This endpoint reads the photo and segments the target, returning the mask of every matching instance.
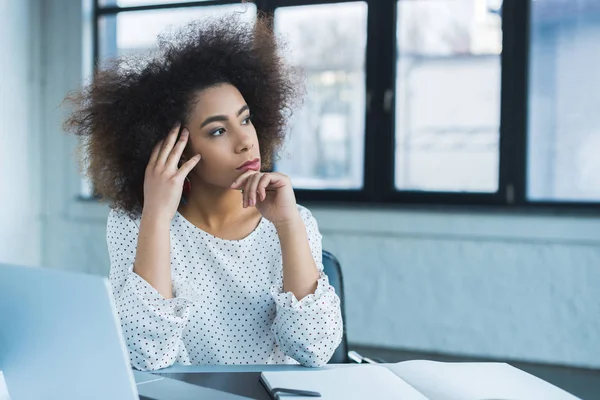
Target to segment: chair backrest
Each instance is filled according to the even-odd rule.
[[[324,270],[324,272],[328,277],[330,285],[334,288],[340,299],[343,324],[343,336],[340,344],[334,353],[329,363],[346,363],[350,362],[348,355],[348,348],[346,330],[345,307],[344,309],[345,303],[343,287],[343,280],[340,263],[334,255],[324,250],[322,251],[322,259]]]

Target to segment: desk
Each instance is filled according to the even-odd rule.
[[[270,400],[270,396],[259,381],[259,376],[262,371],[270,371],[315,370],[312,368],[308,368],[297,365],[240,365],[198,366],[183,366],[177,365],[171,367],[152,372],[153,374],[179,380],[196,385],[215,389],[248,397],[259,400]],[[9,400],[8,393],[3,378],[2,372],[0,370],[0,400]],[[346,367],[354,364],[328,364],[320,369],[326,369]]]
[[[197,385],[248,397],[259,400],[270,400],[269,394],[259,381],[260,373],[264,371],[272,371],[315,370],[312,368],[308,368],[297,365],[225,365],[221,366],[174,366],[153,372],[153,374],[159,375]],[[350,366],[354,364],[328,364],[319,369],[330,369]]]
[[[303,367],[292,365],[233,365],[231,366],[175,366],[152,372],[155,374],[177,379],[201,386],[207,387],[257,399],[270,399],[267,393],[258,380],[261,371],[310,370]],[[598,399],[600,391],[600,371],[577,368],[560,367],[517,363],[516,366],[528,372],[560,387],[583,399]],[[0,400],[8,400],[8,393],[0,370]],[[356,364],[328,364],[322,369],[337,368]],[[426,359],[421,353],[405,357],[405,360],[412,359]],[[460,361],[474,361],[472,360],[450,359],[439,359],[439,361],[453,362]],[[393,361],[402,361],[398,359]]]

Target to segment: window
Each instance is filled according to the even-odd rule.
[[[600,59],[600,5],[597,0],[555,1],[532,1],[530,29],[531,33],[529,83],[529,103],[527,196],[531,200],[600,202],[600,95],[600,70],[598,66]]]
[[[155,48],[158,35],[168,29],[182,25],[193,20],[213,17],[234,12],[240,12],[242,16],[250,20],[256,16],[256,7],[252,4],[225,4],[220,5],[135,11],[126,11],[115,14],[101,15],[98,20],[99,35],[98,40],[98,54],[100,63],[105,60],[113,57],[150,51]],[[140,3],[140,1],[120,0],[119,3]]]
[[[109,57],[152,50],[158,33],[191,20],[241,10],[250,22],[259,10],[274,15],[274,30],[288,41],[288,61],[303,72],[307,91],[302,107],[295,110],[290,125],[291,132],[274,168],[291,176],[299,200],[383,203],[527,205],[578,206],[585,204],[600,205],[600,101],[600,73],[595,66],[600,55],[596,44],[600,38],[600,6],[596,0],[393,0],[258,0],[252,3],[229,0],[96,0],[95,60],[100,65]]]
[[[287,54],[291,65],[302,68],[306,78],[307,92],[302,109],[295,110],[290,124],[291,134],[275,168],[289,174],[296,188],[321,189],[360,189],[363,185],[365,106],[365,66],[367,5],[363,2],[348,3],[326,4],[278,8],[275,12],[275,31],[288,39],[290,50]]]
[[[174,1],[164,0],[99,0],[99,5],[104,7],[108,6],[129,7],[139,6],[154,5],[162,5],[171,3],[179,3],[192,2],[195,0],[178,0]]]
[[[395,184],[397,189],[461,192],[495,192],[498,188],[499,166],[500,107],[502,31],[500,16],[481,1],[461,0],[449,2],[445,0],[407,1],[402,0],[398,2],[397,17],[396,117],[395,126],[396,137]]]

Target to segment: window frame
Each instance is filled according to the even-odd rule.
[[[533,200],[527,199],[528,87],[531,0],[504,0],[502,7],[502,36],[499,138],[499,159],[498,190],[493,193],[396,190],[394,176],[395,162],[395,91],[397,0],[254,0],[257,11],[273,15],[277,8],[296,6],[341,3],[362,2],[368,5],[366,50],[365,61],[366,96],[363,180],[363,189],[310,189],[294,188],[299,202],[334,204],[339,203],[365,205],[385,204],[439,206],[479,206],[509,209],[593,210],[600,211],[600,202]],[[93,46],[94,68],[98,66],[99,41],[98,22],[100,17],[125,12],[235,4],[239,4],[240,0],[214,0],[181,2],[125,7],[99,5],[100,0],[94,0],[93,15]],[[392,93],[391,107],[385,110],[384,99]]]

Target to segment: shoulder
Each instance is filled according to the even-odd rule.
[[[297,204],[297,207],[303,221],[309,231],[317,231],[318,233],[318,223],[309,209],[301,205]]]
[[[314,218],[310,210],[307,208],[299,204],[297,204],[297,208],[303,220],[306,222],[309,220],[314,219]]]
[[[139,229],[140,216],[123,210],[113,208],[110,211],[107,220],[107,228],[112,230],[116,230],[129,229],[135,228]]]

